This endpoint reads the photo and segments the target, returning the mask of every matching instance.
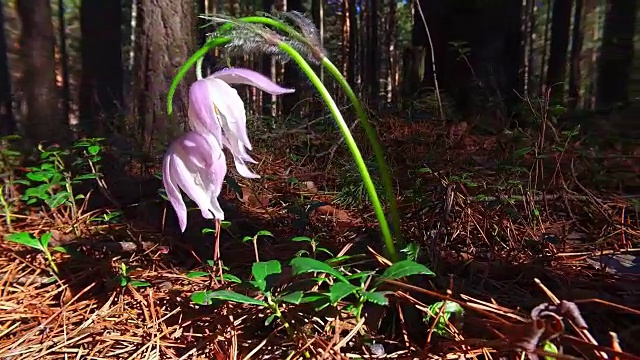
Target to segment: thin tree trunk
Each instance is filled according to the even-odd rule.
[[[3,7],[0,7],[0,135],[3,136],[14,134],[16,126],[12,108],[12,94],[11,79],[9,69],[7,53],[7,44],[5,34],[5,24]]]
[[[580,87],[581,74],[580,65],[584,33],[583,32],[583,0],[575,0],[575,7],[574,11],[570,58],[569,67],[569,80],[568,105],[570,109],[576,109],[580,99],[580,95],[579,91]]]
[[[628,98],[628,88],[632,62],[634,54],[634,32],[638,6],[637,1],[621,0],[611,0],[607,9],[604,26],[601,53],[598,65],[596,92],[597,90],[596,102],[598,107],[608,108],[626,102]]]
[[[348,6],[348,30],[349,39],[348,43],[347,80],[351,86],[356,86],[356,67],[357,53],[358,49],[357,44],[359,38],[358,33],[358,29],[356,7],[356,0],[345,0],[345,2]]]
[[[380,62],[382,48],[379,44],[378,27],[379,23],[378,6],[378,0],[369,0],[369,4],[370,6],[367,13],[368,26],[368,36],[369,36],[367,44],[368,60],[367,70],[368,74],[367,76],[370,88],[370,99],[372,100],[372,104],[377,104],[380,90]]]
[[[152,2],[146,1],[139,2],[139,29],[136,71],[137,75],[136,97],[137,101],[135,118],[142,119],[142,131],[145,149],[153,154],[156,150],[163,151],[176,134],[184,129],[184,123],[179,120],[186,118],[189,85],[196,79],[190,73],[183,79],[174,96],[174,116],[169,117],[166,112],[167,90],[179,68],[191,55],[194,50],[197,39],[196,28],[195,3],[179,0],[157,0]]]
[[[17,11],[22,23],[22,30],[20,39],[21,55],[24,66],[23,85],[26,106],[25,127],[27,138],[34,142],[49,141],[61,144],[70,140],[69,124],[60,115],[59,103],[60,99],[55,80],[55,56],[54,52],[55,40],[50,2],[46,0],[17,0]]]
[[[124,131],[122,120],[116,119],[123,109],[123,75],[122,52],[122,9],[120,0],[83,0],[80,8],[81,44],[82,70],[80,84],[80,126],[84,133],[89,136],[102,135],[111,131],[120,132]]]
[[[564,99],[564,93],[567,56],[570,34],[570,29],[572,2],[571,0],[555,0],[553,4],[551,27],[551,38],[546,81],[547,88],[552,90],[552,98],[556,101],[562,103]]]
[[[396,18],[397,8],[397,0],[389,0],[389,7],[387,15],[388,30],[387,37],[388,43],[387,47],[388,55],[387,83],[386,94],[386,102],[391,102],[395,99],[394,93],[396,89],[395,84],[396,86],[395,80],[397,75],[396,70],[396,58],[395,60],[396,52],[395,48],[396,26],[397,22]]]
[[[67,122],[69,121],[70,109],[70,95],[69,72],[67,48],[67,43],[65,13],[65,7],[64,0],[58,0],[58,18],[59,38],[60,64],[62,79],[62,118]]]

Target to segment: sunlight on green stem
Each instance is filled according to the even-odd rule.
[[[372,145],[376,159],[380,172],[381,179],[385,192],[389,207],[395,240],[399,243],[402,241],[401,236],[399,213],[391,175],[389,168],[384,158],[384,151],[375,130],[368,120],[367,114],[363,106],[343,75],[327,57],[320,51],[313,51],[313,54],[321,56],[320,62],[341,86],[354,106],[358,117]],[[270,18],[258,16],[250,16],[237,19],[238,22],[257,23],[272,26],[284,32],[296,40],[303,43],[313,49],[313,45],[297,31],[293,28],[277,20]],[[220,27],[220,33],[233,27],[234,23],[230,22],[225,24]]]
[[[375,187],[359,149],[337,105],[320,79],[303,57],[294,49],[283,41],[277,45],[294,60],[308,77],[316,88],[327,105],[335,120],[341,132],[359,170],[381,228],[382,236],[390,256],[395,263],[397,256],[394,244],[384,212],[376,191]]]
[[[365,110],[358,98],[343,75],[327,57],[323,57],[321,63],[335,79],[343,89],[354,106],[359,119],[372,144],[375,155],[379,168],[382,182],[385,189],[386,195],[390,210],[395,239],[399,244],[401,241],[400,220],[396,197],[393,188],[393,184],[389,169],[384,157],[384,150],[378,138],[376,131],[370,123]]]
[[[225,45],[232,40],[229,38],[217,38],[210,40],[201,48],[192,55],[178,71],[176,75],[173,80],[167,95],[167,112],[170,116],[173,112],[173,97],[178,86],[180,82],[192,66],[193,67],[197,62],[200,58],[204,57],[209,50],[215,47]]]

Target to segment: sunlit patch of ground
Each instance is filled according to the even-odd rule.
[[[398,189],[404,240],[421,245],[420,260],[437,274],[436,278],[413,281],[414,288],[388,284],[392,306],[387,309],[368,307],[366,321],[358,324],[348,312],[318,311],[304,304],[287,306],[285,312],[296,331],[296,339],[289,337],[277,320],[265,326],[265,311],[251,306],[228,303],[215,306],[196,306],[188,297],[194,292],[213,288],[209,277],[187,277],[188,272],[210,270],[204,262],[211,257],[212,235],[202,234],[201,228],[213,226],[193,212],[186,234],[179,234],[174,216],[151,190],[126,209],[124,222],[106,226],[83,226],[81,239],[64,233],[69,229],[54,229],[53,243],[72,247],[78,254],[53,254],[60,273],[59,280],[51,280],[44,255],[9,242],[0,242],[0,359],[158,359],[301,358],[306,350],[312,358],[353,358],[381,352],[380,346],[362,343],[364,333],[382,346],[383,358],[521,357],[514,347],[532,328],[529,312],[543,302],[553,302],[554,297],[576,303],[600,347],[565,321],[565,330],[556,334],[570,356],[593,357],[595,351],[616,349],[609,332],[616,332],[623,351],[640,354],[636,340],[640,327],[640,288],[639,284],[640,205],[637,148],[626,146],[605,149],[581,136],[548,138],[542,143],[537,133],[487,135],[476,132],[472,124],[414,123],[392,118],[379,130]],[[346,190],[338,187],[348,170],[348,154],[341,145],[332,154],[333,136],[305,138],[302,132],[257,142],[254,158],[261,162],[254,168],[263,178],[225,187],[223,205],[232,224],[222,235],[222,256],[231,273],[247,280],[256,257],[251,242],[243,243],[243,238],[265,229],[274,235],[257,241],[260,261],[279,259],[284,266],[300,249],[311,250],[307,245],[289,240],[301,235],[315,238],[331,252],[367,253],[366,268],[384,267],[382,242],[376,231],[375,217],[364,199],[354,199],[350,208],[333,201]],[[447,296],[457,300],[466,310],[463,326],[450,338],[441,337],[420,320],[427,306]],[[42,234],[55,224],[48,218],[36,213],[15,219],[15,230]],[[118,278],[123,262],[131,271],[129,279],[149,283],[147,287],[123,286]],[[312,145],[322,157],[305,152]],[[366,138],[357,131],[358,142],[364,145]],[[289,280],[285,275],[278,286],[285,286]],[[160,186],[151,180],[145,187]],[[256,292],[237,290],[256,297]],[[399,309],[395,316],[383,316]]]

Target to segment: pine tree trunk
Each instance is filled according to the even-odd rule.
[[[70,140],[69,124],[60,115],[60,99],[55,80],[55,65],[54,50],[55,40],[50,2],[46,0],[17,0],[17,11],[22,23],[22,30],[20,38],[21,57],[24,67],[22,82],[26,106],[25,129],[27,138],[34,142],[48,141],[61,144]]]
[[[637,1],[621,0],[610,0],[606,14],[600,60],[598,65],[596,102],[598,107],[607,108],[627,101],[629,80],[634,52],[634,36],[638,5]]]
[[[2,7],[0,7],[0,136],[4,136],[14,134],[16,126],[12,108],[12,96],[11,79],[9,69],[7,53],[7,43],[5,35],[5,31],[4,12]]]
[[[580,100],[580,85],[581,75],[580,64],[584,34],[583,23],[583,4],[584,0],[575,0],[575,5],[571,44],[571,50],[569,66],[569,80],[568,105],[570,109],[575,109]]]
[[[367,65],[368,79],[370,91],[370,98],[376,106],[379,99],[380,85],[380,81],[379,77],[380,71],[380,61],[382,48],[379,43],[378,25],[379,21],[378,6],[378,0],[369,0],[369,9],[367,9],[368,31],[367,53],[368,57]]]
[[[136,72],[137,76],[135,90],[137,104],[135,108],[136,113],[134,119],[141,119],[145,150],[151,153],[164,150],[169,142],[184,128],[188,104],[188,90],[195,77],[190,71],[178,87],[173,99],[174,115],[170,118],[166,111],[167,91],[175,74],[193,52],[197,41],[195,7],[193,2],[178,0],[157,0],[155,1],[140,1],[139,7]]]
[[[552,91],[552,98],[556,101],[562,103],[564,99],[564,93],[567,56],[570,34],[570,29],[572,2],[571,0],[555,0],[553,4],[551,30],[551,37],[546,80],[547,89]]]
[[[122,52],[122,15],[121,0],[83,0],[80,9],[82,73],[80,83],[80,126],[86,136],[96,136],[112,131],[121,133],[124,129],[120,119],[116,119],[123,107],[123,75]]]

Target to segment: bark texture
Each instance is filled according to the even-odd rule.
[[[141,122],[145,150],[153,153],[157,150],[164,151],[167,145],[184,127],[187,111],[189,86],[196,78],[190,71],[178,87],[173,99],[174,115],[170,118],[166,111],[167,92],[174,76],[194,50],[197,39],[196,28],[196,11],[194,2],[178,0],[146,0],[139,3],[138,35],[136,72],[137,76],[135,90],[137,104],[135,118]]]

